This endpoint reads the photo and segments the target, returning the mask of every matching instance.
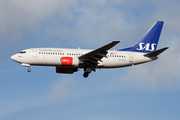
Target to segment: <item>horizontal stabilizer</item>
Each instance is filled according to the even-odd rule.
[[[170,47],[166,47],[152,52],[150,53],[148,53],[143,56],[148,57],[156,57]]]

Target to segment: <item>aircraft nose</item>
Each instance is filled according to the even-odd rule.
[[[16,61],[17,55],[12,55],[11,58],[12,60]]]

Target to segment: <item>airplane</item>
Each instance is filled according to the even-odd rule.
[[[160,54],[170,47],[165,47],[161,49],[157,50],[156,50],[161,32],[164,22],[165,21],[158,21],[153,24],[153,25],[143,36],[139,41],[138,43],[131,47],[126,48],[117,50],[117,51],[114,50],[110,50],[111,48],[120,42],[121,41],[114,41],[99,48],[94,50],[86,49],[79,49],[81,48],[76,49],[56,48],[35,48],[27,49],[23,50],[18,53],[11,56],[11,59],[21,64],[22,66],[29,67],[27,71],[29,72],[31,71],[30,67],[31,65],[40,66],[55,66],[56,68],[56,73],[71,74],[78,71],[80,69],[84,69],[84,73],[83,75],[86,79],[92,71],[96,71],[96,69],[107,68],[117,68],[131,66],[148,62],[153,61],[157,59],[159,54]]]

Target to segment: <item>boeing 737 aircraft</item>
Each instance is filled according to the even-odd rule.
[[[12,56],[11,55],[11,59],[19,63],[23,66],[29,67],[27,72],[31,71],[30,67],[31,65],[42,66],[55,66],[56,68],[56,73],[60,73],[71,74],[78,71],[78,69],[84,69],[84,73],[83,75],[86,79],[91,71],[96,71],[97,68],[117,68],[129,66],[133,66],[139,64],[149,62],[157,59],[159,54],[160,54],[167,49],[169,48],[167,47],[157,50],[156,50],[161,32],[163,25],[164,21],[157,21],[144,35],[137,44],[136,43],[133,47],[129,47],[124,49],[117,50],[117,51],[113,50],[113,51],[108,49],[110,49],[118,43],[121,41],[113,41],[110,43],[99,48],[94,50],[82,49],[76,49],[54,48],[35,48],[27,49],[23,50],[16,54]]]

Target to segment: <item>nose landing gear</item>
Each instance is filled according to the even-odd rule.
[[[31,72],[30,65],[31,64],[22,63],[21,65],[25,67],[28,67],[28,70],[26,71]]]
[[[31,72],[30,66],[27,71],[30,72]]]

